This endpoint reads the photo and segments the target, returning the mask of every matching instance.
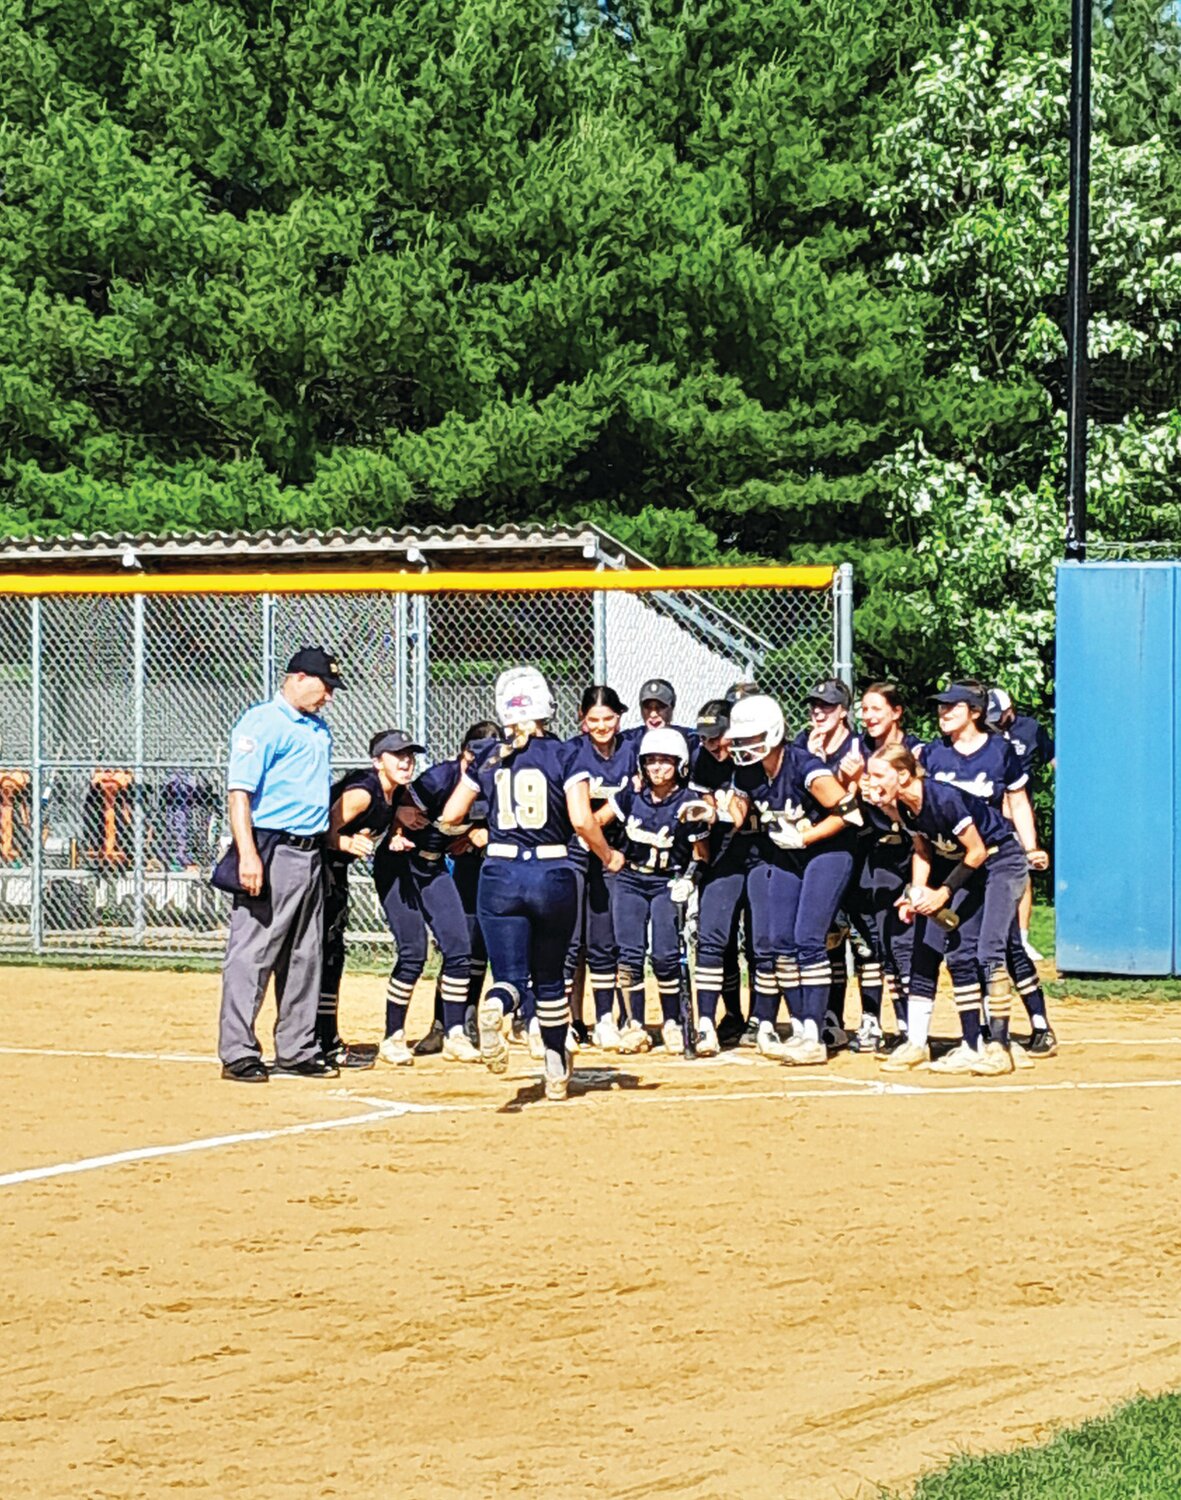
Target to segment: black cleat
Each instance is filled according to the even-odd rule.
[[[1043,1058],[1055,1056],[1057,1052],[1057,1041],[1054,1031],[1049,1027],[1032,1031],[1029,1042],[1025,1049],[1030,1056]]]
[[[757,1048],[759,1032],[759,1020],[752,1015],[740,1036],[738,1046],[742,1048]]]
[[[907,1031],[899,1031],[893,1035],[883,1038],[877,1050],[881,1054],[891,1054],[907,1043],[909,1039]]]
[[[264,1083],[268,1081],[269,1075],[268,1069],[260,1059],[252,1057],[245,1057],[223,1065],[221,1075],[223,1079],[248,1083]]]
[[[740,1014],[727,1012],[722,1018],[717,1028],[717,1036],[719,1044],[723,1047],[730,1047],[738,1045],[745,1029],[745,1022]]]
[[[365,1070],[374,1068],[377,1057],[377,1047],[373,1044],[348,1044],[340,1042],[334,1046],[325,1050],[325,1058],[333,1066],[339,1069]]]
[[[276,1058],[271,1070],[272,1075],[323,1079],[338,1077],[340,1069],[320,1054],[316,1054],[309,1058],[294,1062],[289,1062]]]
[[[412,1050],[414,1056],[422,1056],[433,1055],[441,1053],[445,1037],[442,1021],[434,1021],[428,1033],[415,1044]]]

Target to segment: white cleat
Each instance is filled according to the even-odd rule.
[[[592,1042],[595,1047],[608,1052],[618,1052],[621,1048],[621,1034],[614,1017],[608,1014],[603,1016],[597,1021],[592,1034]]]
[[[568,1096],[568,1087],[572,1072],[572,1059],[569,1053],[560,1054],[551,1049],[544,1049],[545,1098],[550,1101],[557,1102],[566,1100]]]
[[[623,1054],[636,1054],[650,1051],[651,1045],[651,1040],[645,1027],[634,1019],[628,1021],[620,1031],[620,1040],[619,1051]]]
[[[385,1038],[378,1047],[378,1055],[380,1059],[388,1064],[396,1066],[405,1066],[412,1065],[414,1060],[413,1053],[405,1041],[404,1031],[401,1030]]]
[[[785,1058],[786,1049],[785,1044],[781,1042],[773,1024],[767,1021],[761,1021],[759,1025],[756,1044],[758,1052],[763,1056],[781,1061]],[[798,1045],[802,1038],[797,1039],[794,1035],[789,1045]]]
[[[530,1058],[535,1061],[543,1061],[545,1053],[544,1043],[541,1034],[540,1021],[535,1017],[529,1023],[527,1036],[528,1040],[528,1047]]]
[[[1014,1042],[1010,1048],[1011,1057],[1015,1071],[1029,1070],[1035,1068],[1035,1063],[1022,1046]]]
[[[710,1057],[718,1055],[720,1051],[720,1045],[714,1022],[703,1016],[699,1021],[698,1032],[696,1042],[696,1049],[698,1057]]]
[[[494,1074],[503,1074],[507,1069],[509,1047],[504,1035],[504,1011],[501,999],[490,993],[481,1000],[478,1009],[478,1018],[480,1045],[479,1054],[486,1067]]]
[[[927,1065],[930,1072],[951,1074],[972,1074],[982,1053],[970,1047],[966,1042],[961,1042],[955,1049]]]
[[[581,1051],[581,1044],[573,1027],[571,1025],[567,1030],[566,1040],[565,1045],[567,1054],[573,1056]]]
[[[908,1041],[882,1058],[881,1069],[882,1073],[905,1072],[930,1064],[930,1053],[928,1045]]]
[[[819,1040],[812,1040],[802,1037],[794,1039],[783,1048],[782,1062],[789,1066],[806,1066],[825,1065],[828,1061],[828,1050],[824,1042]]]
[[[452,1028],[445,1038],[441,1053],[442,1057],[447,1060],[465,1063],[475,1063],[481,1061],[482,1053],[471,1042],[462,1025]]]
[[[850,1041],[850,1049],[859,1053],[875,1054],[882,1039],[882,1029],[877,1018],[869,1014],[863,1014],[857,1031]]]
[[[1014,1062],[1008,1047],[997,1041],[989,1041],[977,1056],[975,1062],[970,1071],[977,1076],[1000,1076],[1014,1072]]]
[[[671,1055],[682,1056],[684,1050],[683,1037],[680,1022],[673,1019],[668,1019],[663,1022],[662,1029],[662,1040],[665,1050]]]

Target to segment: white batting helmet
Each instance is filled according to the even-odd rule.
[[[548,685],[540,672],[532,667],[517,667],[501,672],[495,686],[495,702],[498,719],[504,727],[509,728],[527,722],[543,722],[552,717],[555,709]]]
[[[734,763],[739,766],[756,764],[784,742],[786,728],[783,713],[776,701],[765,694],[754,694],[737,701],[732,707],[729,725],[724,736]]]
[[[648,756],[667,756],[675,761],[678,773],[682,776],[687,775],[689,763],[689,748],[684,736],[678,731],[667,726],[659,728],[647,730],[641,738],[638,754],[638,759],[641,764]]]

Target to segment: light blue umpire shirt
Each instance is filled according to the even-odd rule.
[[[270,701],[250,707],[233,728],[227,778],[228,789],[249,792],[254,827],[280,830],[304,837],[324,832],[328,828],[331,784],[332,734],[323,717],[299,712],[279,693]]]

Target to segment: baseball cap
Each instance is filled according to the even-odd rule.
[[[932,695],[932,701],[945,704],[965,703],[979,710],[986,709],[986,700],[984,695],[976,689],[964,683],[953,683],[940,692]]]
[[[851,704],[851,693],[847,686],[837,678],[823,679],[814,685],[807,695],[807,702],[812,703],[819,703],[829,706],[840,706],[848,709]]]
[[[991,725],[997,725],[1005,713],[1013,708],[1011,696],[1004,690],[1000,688],[994,688],[989,691],[986,713],[986,720]]]
[[[709,739],[718,738],[724,734],[729,724],[728,706],[721,700],[715,700],[704,705],[698,715],[696,723],[696,734],[702,738]]]
[[[342,690],[346,687],[340,676],[340,666],[335,656],[324,647],[307,646],[296,651],[287,664],[286,674],[300,673],[319,678],[326,686],[335,690]]]
[[[425,753],[425,747],[415,741],[409,733],[402,729],[390,729],[375,736],[370,742],[369,753],[372,758],[376,758],[386,753],[399,754],[410,752]]]
[[[650,679],[641,686],[638,697],[640,703],[653,700],[671,709],[676,706],[676,694],[670,683],[663,679]]]

